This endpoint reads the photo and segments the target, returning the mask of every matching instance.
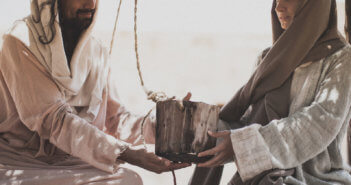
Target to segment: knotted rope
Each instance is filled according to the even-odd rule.
[[[148,90],[145,86],[141,70],[140,60],[138,48],[138,41],[137,22],[138,0],[135,0],[134,13],[134,44],[136,60],[137,64],[137,68],[141,86],[142,86],[144,91],[147,96],[148,101],[149,100],[151,100],[155,103],[159,102],[160,101],[164,101],[174,99],[176,98],[174,97],[169,98],[164,92],[155,92]],[[141,125],[141,134],[145,149],[146,149],[146,144],[143,133],[144,132],[143,129],[146,118],[150,115],[153,109],[153,108],[149,110],[149,111],[144,118]],[[174,185],[177,185],[176,178],[174,170],[171,169],[174,183]]]
[[[135,0],[134,15],[134,44],[137,67],[140,83],[144,91],[147,96],[147,99],[152,101],[155,103],[160,102],[158,101],[163,101],[175,99],[175,97],[169,97],[163,92],[155,92],[147,89],[145,86],[141,70],[140,60],[138,48],[138,43],[137,22],[137,13],[138,9],[137,4],[138,6],[138,0]],[[114,27],[113,32],[112,39],[111,39],[109,55],[111,56],[113,49],[114,41],[116,36],[117,28],[119,17],[120,10],[122,2],[122,0],[120,0],[119,5],[117,11]],[[151,113],[153,109],[152,107],[144,117],[141,124],[141,134],[144,147],[147,151],[147,148],[144,136],[144,124],[147,118]],[[174,170],[170,169],[172,172],[173,177],[174,185],[177,185],[176,178]]]
[[[136,60],[136,62],[140,83],[144,91],[147,96],[147,99],[152,101],[156,103],[160,101],[164,101],[172,99],[176,98],[174,97],[169,98],[164,92],[155,92],[150,90],[146,88],[141,70],[140,60],[139,53],[138,41],[137,22],[138,18],[137,14],[138,10],[138,0],[135,0],[134,13],[134,45]]]

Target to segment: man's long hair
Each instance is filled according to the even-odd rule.
[[[53,40],[56,34],[56,30],[54,26],[56,16],[55,5],[56,1],[59,1],[57,0],[49,0],[39,5],[39,14],[37,18],[32,15],[32,19],[35,23],[39,23],[41,20],[41,13],[45,7],[46,6],[50,6],[50,18],[49,25],[51,33],[51,37],[48,38],[47,36],[43,35],[39,36],[39,38],[38,38],[41,43],[45,45],[48,44],[50,44]],[[38,4],[38,0],[35,0],[37,3]]]

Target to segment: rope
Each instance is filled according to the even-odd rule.
[[[140,83],[144,91],[147,96],[147,99],[152,101],[155,103],[160,102],[158,101],[163,101],[175,99],[175,97],[169,97],[163,92],[155,92],[147,89],[144,82],[143,77],[141,70],[140,59],[139,55],[138,38],[138,30],[137,23],[138,19],[137,15],[138,9],[138,0],[135,0],[134,15],[134,46],[135,50],[136,62]]]
[[[111,57],[112,52],[115,39],[115,35],[116,35],[117,28],[119,17],[120,10],[122,2],[122,0],[119,1],[119,5],[118,7],[115,21],[114,26],[112,38],[110,43],[110,47],[109,54]]]
[[[140,81],[142,87],[144,87],[144,89],[147,95],[149,95],[149,93],[146,88],[145,88],[143,79],[140,67],[140,62],[138,48],[138,43],[137,26],[137,13],[138,9],[137,4],[138,6],[138,0],[135,0],[134,15],[134,37],[135,53],[136,59],[138,72]]]
[[[175,99],[175,97],[174,96],[169,98],[164,92],[154,92],[149,90],[145,87],[140,65],[140,61],[138,49],[138,45],[137,24],[137,10],[138,0],[135,0],[134,15],[134,37],[135,53],[137,65],[138,74],[140,81],[142,87],[147,96],[147,99],[152,101],[156,103],[160,101],[163,101]],[[119,5],[117,11],[112,37],[110,44],[109,56],[110,55],[111,56],[113,49],[115,39],[116,31],[117,33],[117,28],[119,17],[120,9],[122,4],[122,0],[119,0]],[[147,151],[147,148],[144,135],[144,124],[147,118],[151,113],[154,108],[153,108],[148,111],[148,112],[143,118],[141,125],[141,138],[143,142],[144,146],[144,147]],[[173,177],[174,185],[177,185],[176,178],[174,170],[171,170],[172,172]]]
[[[151,113],[154,108],[151,108],[148,112],[144,117],[141,124],[141,135],[142,137],[141,138],[143,142],[144,147],[147,151],[147,148],[144,136],[144,128],[143,130],[144,126],[144,122],[145,124],[146,119]]]
[[[164,92],[155,92],[148,90],[145,86],[141,70],[140,60],[138,48],[138,41],[137,22],[138,0],[135,0],[134,15],[134,44],[137,67],[140,83],[146,95],[148,100],[151,100],[156,103],[160,101],[164,101],[174,99],[176,98],[174,97],[169,98]],[[144,132],[143,129],[146,118],[150,115],[153,109],[153,108],[149,110],[149,111],[144,118],[141,125],[141,134],[145,149],[146,149],[146,145],[145,140],[143,133]],[[177,185],[176,178],[174,170],[171,170],[172,172],[173,177],[174,185]]]
[[[175,172],[176,171],[172,170],[172,174],[174,183],[174,185],[177,185]]]

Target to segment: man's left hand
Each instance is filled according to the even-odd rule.
[[[232,132],[228,131],[214,132],[208,131],[208,134],[212,137],[218,138],[222,138],[223,140],[220,144],[213,148],[205,151],[198,154],[198,157],[202,157],[206,156],[215,155],[212,159],[203,163],[198,164],[198,167],[215,167],[223,165],[226,161],[233,160],[234,156],[234,153],[231,141],[230,134]]]

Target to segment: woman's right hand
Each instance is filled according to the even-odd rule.
[[[136,149],[132,147],[131,147],[127,149],[117,158],[131,164],[159,174],[161,173],[179,169],[187,167],[191,165],[192,164],[184,163],[174,163],[164,158],[156,156],[155,154],[147,151],[148,150],[142,149]]]

